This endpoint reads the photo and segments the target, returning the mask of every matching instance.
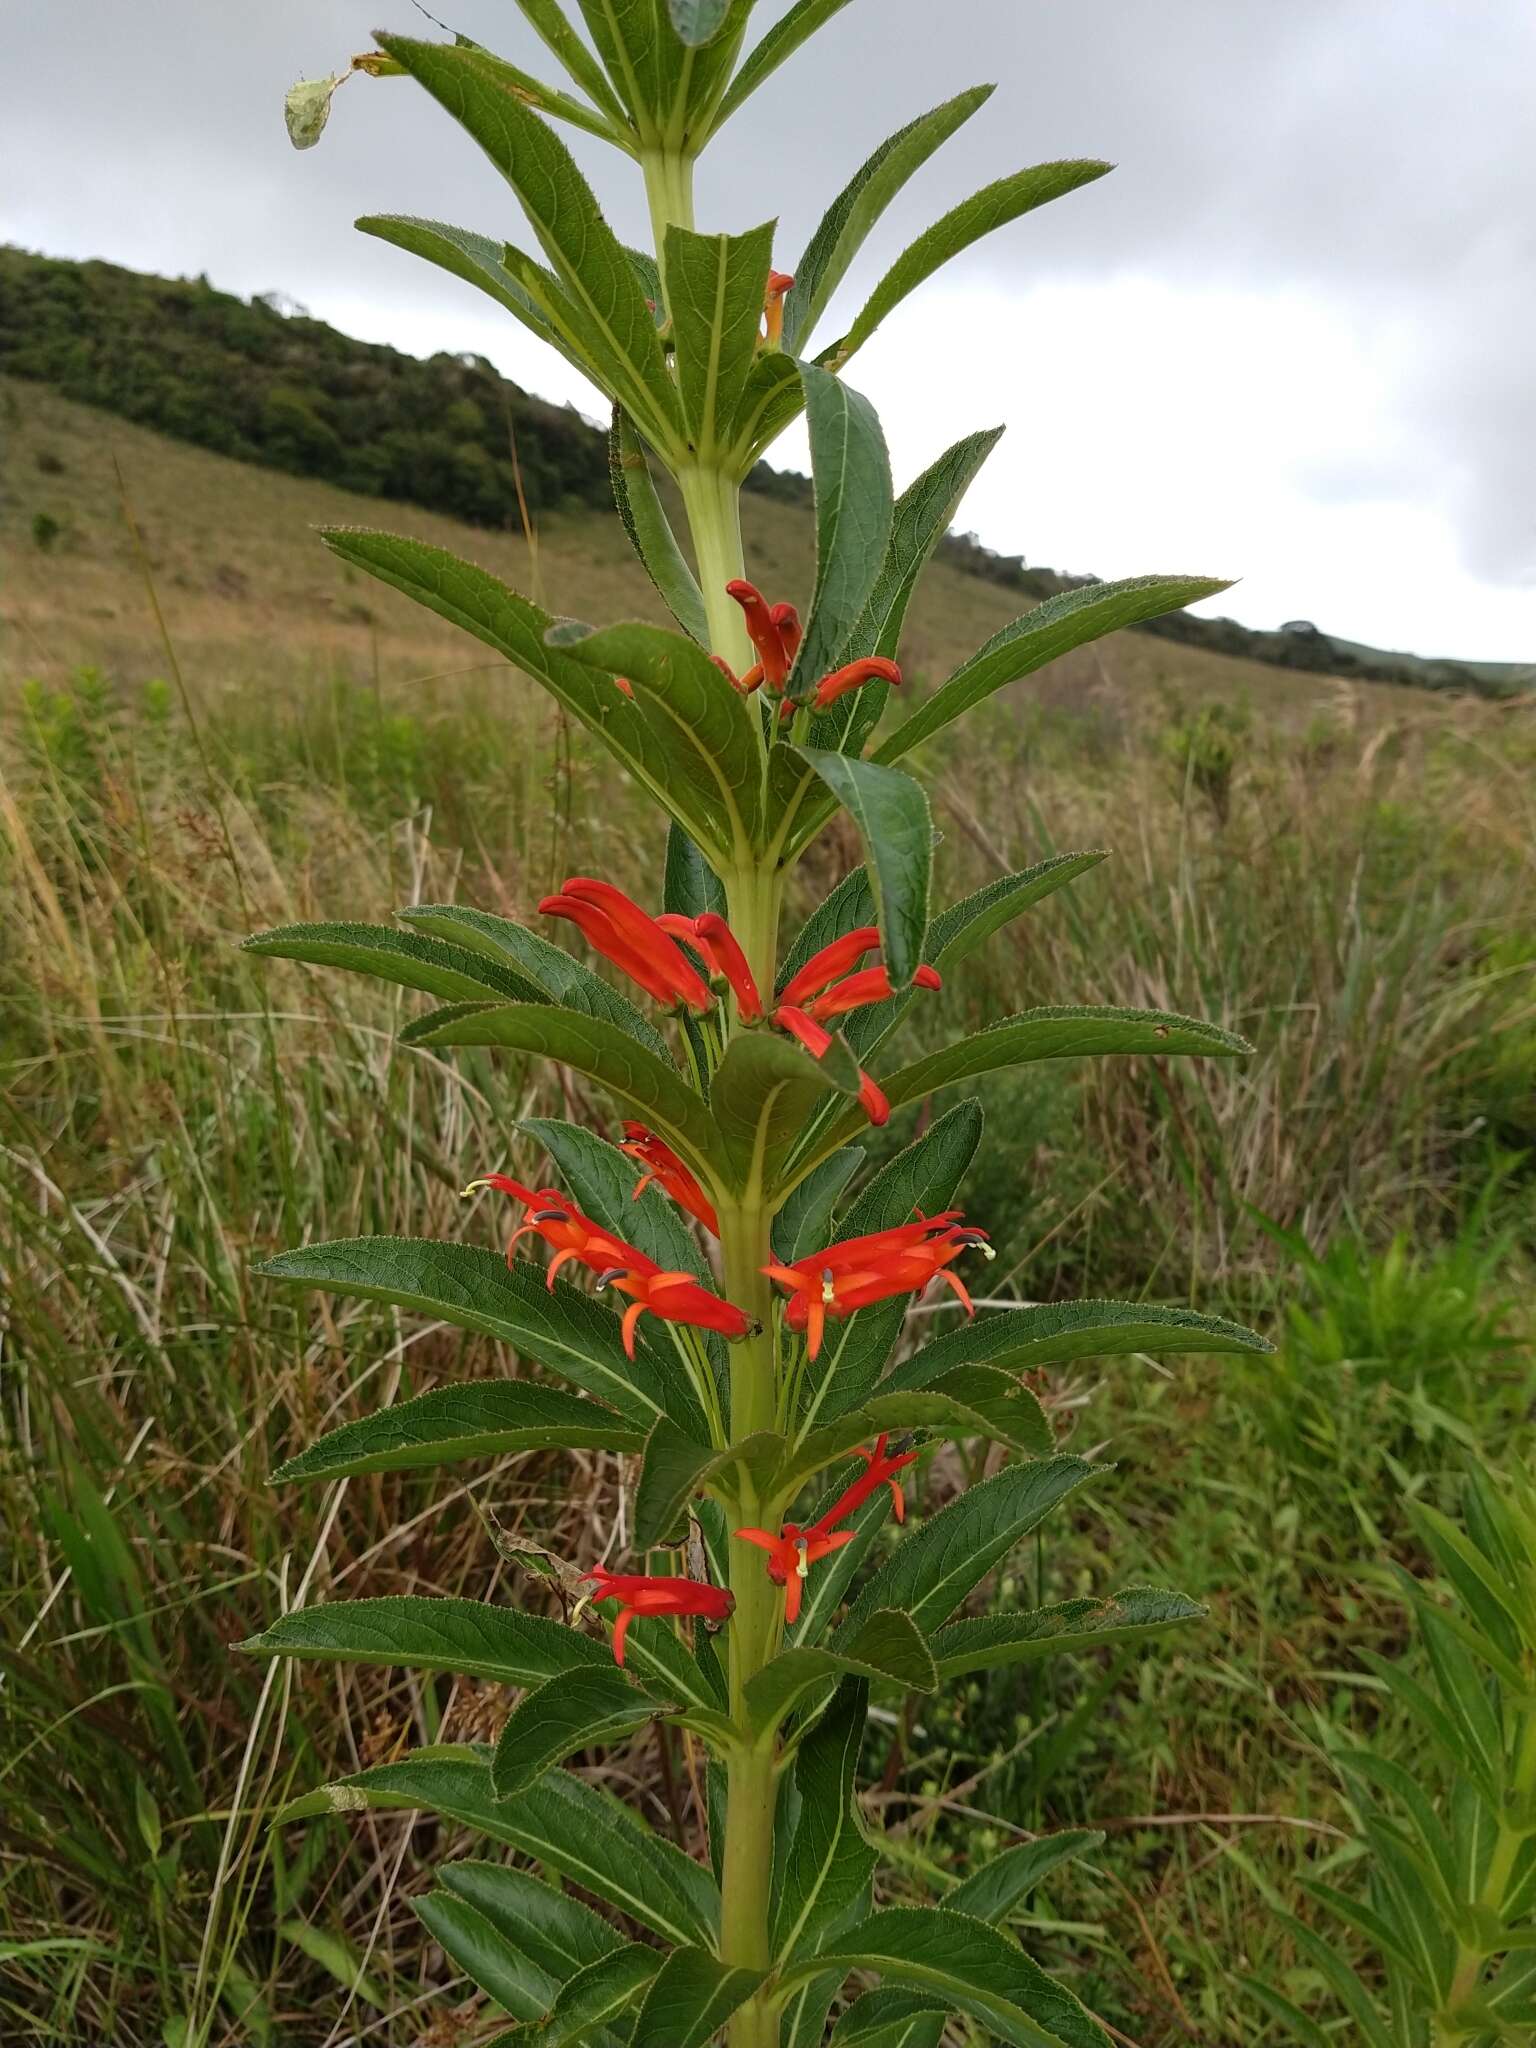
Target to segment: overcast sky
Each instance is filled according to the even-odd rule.
[[[1304,616],[1344,635],[1432,654],[1529,661],[1536,638],[1536,6],[1511,0],[854,0],[711,147],[700,167],[700,227],[738,229],[778,213],[776,260],[790,269],[828,199],[886,133],[970,83],[998,80],[999,92],[897,200],[841,292],[827,336],[909,238],[973,187],[1024,164],[1061,156],[1107,156],[1115,174],[990,237],[905,304],[850,369],[883,414],[900,485],[957,435],[1006,419],[1011,427],[961,514],[987,544],[1041,564],[1111,576],[1174,569],[1242,577],[1216,606],[1258,626]],[[0,235],[33,248],[172,274],[199,274],[239,294],[280,290],[349,333],[417,352],[477,350],[526,387],[598,412],[591,388],[476,292],[350,228],[361,211],[406,211],[529,240],[509,191],[467,138],[410,81],[349,81],[319,148],[300,155],[283,134],[282,95],[294,78],[337,70],[377,25],[425,28],[407,0],[7,0],[7,60],[0,83]],[[448,23],[546,76],[551,66],[511,0],[436,0]],[[572,142],[622,234],[645,233],[632,165],[579,135]],[[803,444],[788,436],[774,459],[803,468]]]

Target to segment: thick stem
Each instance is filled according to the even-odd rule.
[[[679,470],[678,477],[694,547],[698,577],[705,606],[712,651],[721,655],[739,675],[756,660],[739,605],[725,593],[727,584],[744,576],[744,556],[739,514],[739,487],[731,477],[714,468],[690,464]]]

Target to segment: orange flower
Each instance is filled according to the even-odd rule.
[[[798,1617],[810,1565],[853,1540],[854,1532],[846,1531],[830,1534],[820,1530],[807,1531],[787,1522],[778,1536],[758,1528],[743,1528],[736,1532],[737,1537],[768,1552],[767,1572],[772,1582],[786,1587],[785,1621],[792,1624]]]
[[[883,681],[894,686],[902,683],[902,671],[894,661],[881,657],[868,657],[849,664],[822,677],[808,699],[811,709],[824,712],[841,696],[871,681]],[[797,706],[786,701],[781,709],[781,718],[790,717]]]
[[[669,1008],[686,1006],[701,1014],[711,1009],[714,999],[705,983],[660,923],[611,883],[580,876],[568,878],[560,892],[540,901],[540,914],[566,918],[576,924],[593,946],[661,1004]]]
[[[827,1318],[843,1318],[877,1302],[907,1292],[920,1292],[937,1277],[954,1291],[970,1315],[975,1310],[964,1284],[947,1268],[966,1250],[976,1248],[993,1257],[984,1231],[960,1224],[960,1211],[950,1210],[933,1217],[843,1241],[788,1265],[772,1263],[762,1269],[791,1293],[784,1320],[790,1329],[807,1331],[809,1357],[818,1356]]]
[[[531,1213],[508,1242],[508,1260],[521,1237],[535,1232],[557,1250],[548,1270],[547,1283],[552,1290],[557,1271],[573,1259],[596,1272],[598,1289],[611,1285],[630,1298],[620,1325],[625,1354],[635,1357],[637,1323],[647,1310],[664,1320],[714,1330],[729,1338],[741,1338],[753,1327],[749,1315],[702,1285],[692,1273],[663,1270],[653,1259],[600,1227],[552,1190],[533,1191],[504,1175],[494,1174],[472,1183],[471,1187],[494,1186],[524,1204]]]
[[[633,1194],[636,1199],[653,1180],[683,1209],[717,1237],[719,1229],[717,1214],[697,1179],[673,1150],[659,1137],[638,1121],[625,1121],[624,1128],[625,1141],[617,1149],[643,1164],[647,1170],[636,1183]]]
[[[735,1606],[732,1592],[685,1578],[613,1573],[597,1565],[583,1579],[597,1583],[597,1590],[587,1597],[594,1603],[617,1599],[621,1607],[613,1628],[612,1645],[616,1664],[623,1667],[625,1638],[632,1619],[638,1614],[693,1615],[720,1623],[729,1618]]]
[[[910,1451],[894,1458],[886,1457],[888,1434],[881,1432],[872,1451],[858,1447],[853,1454],[865,1461],[867,1470],[846,1489],[829,1511],[811,1526],[811,1534],[824,1534],[855,1511],[873,1493],[883,1485],[889,1485],[895,1519],[899,1524],[905,1519],[905,1497],[894,1475],[916,1461],[917,1451]]]
[[[665,932],[691,946],[704,962],[713,978],[727,982],[735,994],[741,1019],[745,1022],[755,1021],[763,1015],[762,1002],[749,963],[725,919],[715,912],[707,912],[693,918],[669,912],[656,920]]]
[[[787,615],[793,619],[795,647],[799,640],[799,619],[790,606],[770,607],[757,587],[745,579],[736,579],[726,584],[726,592],[743,610],[747,633],[758,655],[760,673],[754,677],[751,671],[741,679],[740,687],[750,690],[763,681],[776,693],[782,691],[792,664],[792,655],[785,642],[784,631]]]
[[[796,282],[792,275],[770,270],[767,281],[765,300],[764,343],[770,349],[780,349],[782,342],[784,297]]]

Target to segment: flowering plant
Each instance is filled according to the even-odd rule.
[[[440,1000],[402,1034],[410,1046],[499,1048],[560,1062],[614,1101],[623,1136],[539,1120],[552,1183],[537,1189],[496,1170],[474,1183],[513,1205],[507,1249],[375,1239],[305,1246],[267,1263],[274,1278],[392,1302],[495,1337],[549,1375],[445,1386],[322,1438],[277,1475],[292,1482],[561,1446],[636,1458],[630,1560],[555,1570],[561,1616],[451,1598],[342,1601],[287,1614],[247,1648],[479,1675],[522,1691],[494,1746],[438,1746],[368,1768],[288,1809],[425,1808],[515,1851],[522,1862],[452,1862],[417,1910],[440,1944],[515,2022],[498,2040],[749,2048],[936,2043],[954,2010],[1008,2042],[1100,2047],[1102,2027],[1003,1930],[1012,1907],[1088,1835],[1030,1844],[970,1871],[932,1907],[876,1907],[881,1845],[860,1824],[856,1777],[870,1694],[928,1693],[964,1672],[1153,1635],[1199,1612],[1182,1595],[1142,1588],[1018,1614],[962,1611],[1022,1537],[1106,1469],[1063,1452],[1026,1374],[1086,1354],[1263,1348],[1236,1325],[1178,1310],[1093,1300],[975,1313],[963,1273],[990,1248],[953,1202],[983,1127],[975,1101],[952,1106],[858,1189],[861,1132],[961,1081],[1026,1062],[1094,1054],[1241,1055],[1239,1038],[1173,1014],[1085,1008],[1029,1011],[895,1067],[882,1053],[914,1003],[940,1000],[945,973],[991,935],[1103,857],[1065,854],[934,911],[930,807],[905,757],[992,693],[1077,645],[1220,589],[1206,578],[1151,577],[1072,590],[1015,621],[887,730],[910,594],[997,432],[950,447],[897,498],[878,418],[842,372],[906,294],[977,237],[1101,175],[1100,162],[1046,163],[1001,180],[945,215],[905,251],[840,336],[817,333],[865,234],[912,174],[988,97],[982,86],[920,116],[879,148],[832,204],[792,273],[774,268],[773,224],[730,235],[695,227],[692,177],[698,152],[843,1],[799,0],[742,56],[754,0],[578,0],[590,46],[552,0],[519,0],[570,81],[555,89],[475,45],[386,36],[357,69],[413,77],[463,125],[513,186],[542,253],[416,218],[359,223],[484,291],[609,395],[617,507],[678,629],[558,621],[486,573],[433,547],[375,532],[330,531],[330,548],[478,636],[574,716],[669,819],[662,902],[641,906],[611,882],[577,875],[541,904],[616,970],[619,987],[526,925],[457,904],[411,905],[399,930],[327,923],[260,934],[254,951],[379,975]],[[745,577],[737,493],[765,449],[803,411],[811,444],[817,557],[805,613]],[[706,1764],[708,1854],[695,1860],[563,1764],[658,1720]],[[553,121],[609,141],[644,174],[655,254],[619,244]],[[994,1471],[894,1540],[918,1443],[947,1438],[995,1444]],[[841,808],[867,853],[780,951],[785,890],[799,857]],[[934,1281],[950,1289],[967,1320],[892,1364],[909,1305]],[[334,80],[305,88],[295,140],[312,141]],[[653,477],[671,475],[687,515],[691,568]]]

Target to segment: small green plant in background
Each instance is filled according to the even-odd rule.
[[[1230,819],[1235,780],[1248,754],[1252,719],[1246,705],[1217,703],[1176,710],[1162,734],[1163,751],[1174,775],[1176,791],[1182,800],[1192,791],[1208,805],[1218,826],[1225,826]]]
[[[1439,1586],[1401,1574],[1422,1655],[1418,1663],[1368,1654],[1366,1662],[1416,1738],[1408,1761],[1390,1758],[1377,1746],[1339,1747],[1336,1731],[1323,1725],[1359,1831],[1348,1849],[1329,1858],[1308,1888],[1320,1912],[1311,1923],[1285,1916],[1310,1977],[1342,2019],[1343,2033],[1310,1992],[1301,2004],[1269,1985],[1249,1981],[1249,1990],[1301,2048],[1334,2048],[1345,2038],[1369,2048],[1528,2048],[1536,2025],[1536,1490],[1524,1476],[1498,1480],[1475,1468],[1465,1484],[1459,1521],[1421,1504],[1408,1510],[1440,1578]],[[1371,1958],[1368,1972],[1358,1966],[1359,1949]]]
[[[58,518],[43,509],[33,514],[31,525],[31,533],[34,546],[41,552],[50,552],[64,531],[62,523]]]
[[[1105,2029],[1001,1927],[1052,1859],[1031,1846],[980,1863],[930,1905],[878,1906],[880,1847],[859,1821],[859,1764],[872,1697],[925,1699],[969,1672],[1033,1666],[1066,1650],[1138,1645],[1199,1612],[1183,1594],[1140,1587],[985,1615],[962,1611],[1020,1543],[1105,1468],[1062,1452],[1027,1375],[1078,1355],[1266,1349],[1250,1331],[1181,1308],[1087,1301],[1002,1309],[895,1358],[909,1305],[939,1282],[975,1317],[960,1265],[991,1252],[955,1201],[983,1132],[980,1104],[963,1100],[867,1176],[864,1135],[959,1082],[1083,1054],[1242,1057],[1236,1035],[1162,1010],[1027,1010],[892,1067],[882,1049],[909,1014],[941,996],[945,972],[1104,856],[1060,853],[934,909],[932,813],[906,757],[1009,683],[1111,630],[1176,610],[1222,587],[1208,578],[1155,576],[1071,589],[1011,623],[886,731],[910,593],[998,432],[967,436],[896,497],[880,421],[842,371],[908,293],[984,233],[1100,177],[1100,162],[1038,164],[961,203],[908,247],[841,335],[817,334],[864,237],[912,174],[990,95],[982,86],[920,116],[882,146],[834,201],[791,275],[775,264],[773,222],[730,236],[696,229],[693,167],[705,144],[835,10],[802,0],[744,54],[753,0],[580,0],[590,48],[553,0],[522,0],[573,89],[553,88],[477,46],[387,35],[353,70],[415,79],[479,142],[519,198],[542,254],[418,218],[368,218],[362,228],[478,287],[593,380],[611,399],[613,488],[627,532],[680,630],[559,620],[466,561],[390,534],[330,530],[333,552],[473,633],[556,699],[668,820],[649,909],[603,878],[577,873],[541,902],[641,993],[644,1008],[524,923],[457,903],[411,903],[396,927],[310,923],[258,934],[254,952],[372,975],[437,999],[404,1042],[554,1061],[616,1105],[622,1131],[540,1118],[523,1128],[552,1161],[545,1186],[494,1170],[512,1134],[478,1132],[463,1178],[515,1204],[507,1249],[396,1237],[308,1245],[267,1262],[267,1275],[487,1333],[578,1391],[526,1376],[447,1386],[322,1436],[277,1476],[311,1483],[537,1449],[586,1451],[610,1479],[589,1555],[497,1538],[530,1604],[410,1597],[297,1606],[246,1646],[252,1653],[476,1676],[521,1692],[494,1742],[430,1745],[291,1802],[286,1819],[422,1807],[530,1861],[449,1861],[415,1911],[444,1950],[516,2024],[500,2040],[664,2048],[816,2048],[821,2042],[937,2044],[957,2012],[1019,2048],[1108,2048]],[[804,416],[811,450],[817,563],[806,611],[745,577],[741,485],[784,428]],[[691,1796],[672,1843],[565,1763],[653,1728],[669,1759],[680,1742]],[[654,248],[624,249],[545,115],[610,143],[643,174]],[[783,944],[787,890],[803,854],[837,820],[865,852]],[[976,1482],[895,1541],[921,1446],[963,1444]],[[312,144],[343,75],[295,90],[293,140]],[[674,536],[652,465],[677,485],[693,562]],[[618,1922],[575,1901],[560,1879],[605,1904]]]

